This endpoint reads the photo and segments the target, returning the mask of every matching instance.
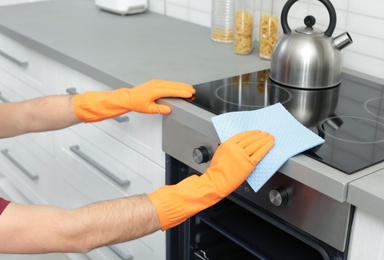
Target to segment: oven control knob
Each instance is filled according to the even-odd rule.
[[[201,146],[199,147],[194,149],[193,152],[193,158],[196,163],[199,164],[205,163],[209,161],[211,156],[207,148],[203,146]]]
[[[289,199],[288,193],[285,188],[281,187],[277,187],[269,192],[269,199],[272,204],[278,207],[287,204],[287,203]]]

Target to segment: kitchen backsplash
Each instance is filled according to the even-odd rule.
[[[337,17],[337,25],[332,37],[334,37],[346,31],[350,34],[354,42],[343,51],[343,59],[344,67],[355,70],[384,79],[384,0],[333,0],[332,3],[336,9]],[[211,6],[212,0],[149,0],[150,10],[158,13],[204,26],[210,27],[211,19]],[[304,25],[302,21],[305,16],[309,14],[315,16],[317,22],[315,27],[325,30],[328,27],[329,17],[325,7],[318,1],[314,0],[300,0],[292,6],[289,12],[289,17],[288,22],[291,28],[299,27]],[[258,40],[258,33],[260,0],[255,0],[255,6],[254,14],[255,20],[255,39]],[[276,8],[281,10],[285,2],[284,0],[274,0]],[[258,55],[255,52],[250,55]]]

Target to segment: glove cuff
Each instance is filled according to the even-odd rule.
[[[157,210],[158,215],[160,222],[163,231],[178,225],[199,212],[218,202],[222,198],[217,195],[214,187],[210,183],[203,180],[198,175],[194,175],[187,178],[175,185],[163,186],[158,189],[154,192],[148,195],[153,204]]]
[[[88,123],[89,122],[96,122],[115,117],[130,111],[127,107],[128,100],[127,95],[129,95],[129,90],[124,88],[112,91],[90,91],[82,94],[78,94],[74,96],[73,101],[74,110],[76,115],[80,121]]]

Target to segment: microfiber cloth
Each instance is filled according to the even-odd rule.
[[[231,112],[212,117],[213,124],[219,136],[221,142],[225,141],[231,137],[241,132],[252,130],[260,130],[269,133],[275,137],[275,142],[274,146],[264,158],[259,163],[255,169],[247,179],[248,183],[256,193],[282,165],[290,158],[304,151],[321,144],[325,142],[323,139],[308,129],[299,122],[279,103],[258,110]]]

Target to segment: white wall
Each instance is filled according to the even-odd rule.
[[[336,36],[346,31],[350,34],[354,42],[344,50],[343,62],[345,67],[352,69],[384,79],[384,0],[331,0],[337,12],[337,26],[333,36]],[[161,14],[195,23],[203,26],[210,27],[211,0],[149,0],[150,10]],[[316,17],[317,23],[315,27],[325,30],[327,28],[329,19],[325,7],[319,2],[315,0],[301,0],[293,5],[289,13],[290,17],[288,21],[291,28],[295,28],[303,25],[302,21],[306,15],[310,14]],[[260,0],[248,0],[255,1],[255,27],[258,27]],[[283,0],[274,0],[277,7],[281,9],[285,1]],[[255,39],[258,40],[258,33],[256,30]],[[255,52],[250,55],[257,55]]]

